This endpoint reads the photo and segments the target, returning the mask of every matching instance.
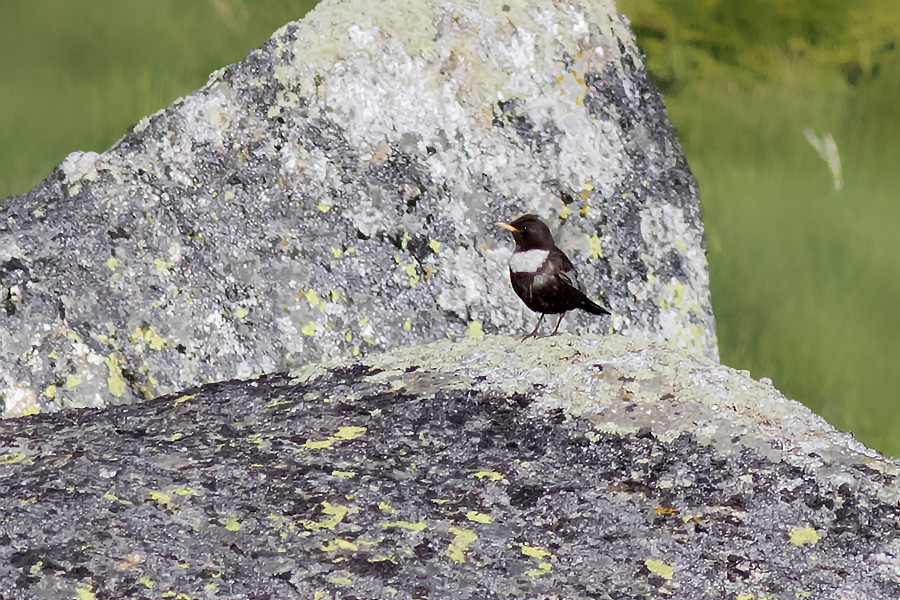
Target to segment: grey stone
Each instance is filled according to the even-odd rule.
[[[566,335],[524,342],[499,336],[405,348],[248,381],[219,382],[147,402],[96,410],[70,410],[0,421],[0,598],[18,598],[342,598],[668,598],[690,600],[733,598],[831,598],[883,600],[900,598],[900,498],[897,485],[898,463],[867,449],[770,386],[714,362],[663,344],[616,336]]]
[[[196,384],[287,369],[304,363],[464,335],[527,332],[537,318],[510,291],[506,265],[513,243],[494,222],[534,211],[547,220],[593,298],[605,298],[614,315],[607,319],[574,312],[564,320],[562,331],[641,335],[717,357],[698,193],[656,89],[648,80],[631,33],[611,1],[383,2],[322,2],[302,21],[288,24],[244,60],[214,73],[205,87],[140,122],[107,153],[74,152],[35,190],[0,202],[0,394],[7,416],[68,406],[98,406],[150,398]]]

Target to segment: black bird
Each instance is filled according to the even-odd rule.
[[[523,339],[535,336],[545,314],[560,314],[552,335],[556,334],[565,313],[576,308],[598,315],[609,314],[608,310],[590,300],[585,294],[570,260],[555,244],[548,227],[536,215],[526,214],[509,223],[497,223],[512,233],[516,248],[509,262],[510,278],[513,289],[531,311],[542,313],[538,323],[532,332]]]

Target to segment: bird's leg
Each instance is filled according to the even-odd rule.
[[[556,334],[563,318],[565,314],[565,312],[561,312],[555,328],[551,334],[550,333],[551,336]]]
[[[539,319],[537,324],[532,332],[522,338],[523,341],[528,338],[535,337],[542,321],[544,317],[544,313],[541,313],[541,315]]]

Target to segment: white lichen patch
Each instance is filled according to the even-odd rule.
[[[334,62],[314,86],[322,91],[326,112],[343,130],[353,146],[374,148],[416,139],[419,147],[435,150],[427,159],[431,177],[438,183],[451,186],[451,198],[464,198],[478,189],[476,178],[489,175],[500,192],[528,200],[533,211],[545,213],[553,201],[542,188],[549,176],[574,190],[600,174],[614,186],[629,166],[623,159],[622,134],[611,121],[592,118],[583,103],[586,88],[583,74],[588,69],[601,70],[612,54],[602,46],[603,35],[582,10],[552,11],[513,1],[494,6],[441,6],[444,13],[416,15],[418,30],[454,30],[435,46],[422,35],[412,36],[396,27],[411,25],[399,19],[377,18],[366,12],[355,17],[345,33],[350,47],[331,47],[327,42],[313,50],[307,45],[306,28],[300,33],[295,51],[305,57],[292,74],[280,66],[275,73],[278,80],[291,89],[308,89],[318,62]],[[495,102],[511,98],[521,103],[522,114],[535,123],[536,130],[554,131],[559,140],[536,160],[534,147],[491,125]],[[364,198],[349,215],[357,226],[369,222],[367,230],[376,230],[378,221],[389,217],[366,209]],[[576,69],[569,73],[561,68],[559,53],[563,47],[576,57]],[[313,10],[304,25],[315,30],[318,14]]]
[[[659,321],[662,337],[677,347],[701,351],[715,347],[714,332],[697,331],[694,322],[699,323],[707,308],[709,279],[707,263],[700,232],[685,219],[682,209],[664,202],[649,204],[642,213],[640,220],[642,236],[649,249],[643,256],[651,276],[648,281],[648,286],[643,286],[637,293],[654,296],[660,310]],[[673,255],[678,256],[680,268],[686,276],[686,281],[673,276],[665,279],[654,275],[672,266],[664,264]]]
[[[70,185],[81,180],[93,181],[97,179],[99,170],[101,163],[101,157],[98,153],[90,151],[87,152],[77,151],[69,154],[60,165],[60,168],[64,174],[65,182]]]

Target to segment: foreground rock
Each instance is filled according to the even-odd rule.
[[[523,343],[504,337],[440,343],[369,356],[354,363],[308,366],[292,373],[254,380],[217,383],[143,404],[25,417],[0,424],[0,597],[195,598],[638,598],[847,598],[875,600],[900,598],[897,464],[868,450],[772,388],[725,367],[661,345],[617,336],[577,338],[569,335]]]
[[[303,20],[286,26],[246,59],[214,74],[206,87],[141,122],[107,153],[72,153],[46,181],[27,194],[0,202],[0,396],[7,415],[68,406],[96,406],[150,398],[200,383],[287,369],[308,362],[474,333],[527,332],[536,319],[511,292],[505,272],[512,242],[494,223],[527,211],[543,215],[574,262],[593,299],[604,294],[615,316],[607,320],[574,313],[564,321],[563,331],[604,333],[612,330],[669,342],[717,357],[696,188],[655,88],[648,81],[632,36],[610,1],[446,2],[423,0],[386,5],[359,0],[324,2]]]

